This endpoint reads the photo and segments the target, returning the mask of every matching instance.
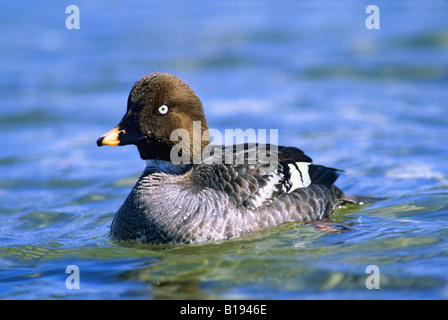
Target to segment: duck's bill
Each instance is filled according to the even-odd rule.
[[[99,147],[104,145],[117,146],[121,146],[131,144],[135,144],[140,141],[144,140],[144,136],[135,133],[129,132],[121,128],[119,124],[118,126],[114,128],[102,136],[97,140],[97,144]]]

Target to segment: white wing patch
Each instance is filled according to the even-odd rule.
[[[276,190],[276,185],[280,182],[281,178],[279,175],[275,174],[271,176],[267,182],[267,185],[262,188],[258,190],[258,195],[255,195],[254,202],[252,203],[255,207],[259,207],[263,205],[265,201],[271,198],[274,190]]]
[[[311,183],[311,179],[309,173],[309,167],[310,163],[306,162],[297,162],[293,164],[288,164],[290,171],[291,176],[290,181],[291,179],[292,186],[289,192],[291,192],[298,188],[303,188],[309,186]]]

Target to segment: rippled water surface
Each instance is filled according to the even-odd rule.
[[[5,2],[0,3],[0,299],[389,299],[448,299],[448,1],[380,4],[380,30],[368,30],[365,26],[367,2],[348,0],[303,4],[296,1],[202,1],[174,2],[75,1],[80,10],[80,30],[66,30],[65,3],[35,1]],[[279,129],[279,144],[298,146],[318,163],[346,170],[336,184],[349,194],[387,198],[374,204],[337,209],[332,221],[352,228],[346,233],[328,233],[310,224],[288,223],[263,232],[223,242],[200,245],[141,246],[117,244],[109,238],[110,222],[145,166],[134,147],[96,148],[96,139],[117,124],[124,113],[129,89],[138,78],[153,71],[171,72],[188,82],[202,99],[209,125],[220,130],[238,128]],[[80,289],[66,289],[66,269],[71,264],[80,269]],[[366,285],[368,265],[378,266],[381,288],[368,290]]]

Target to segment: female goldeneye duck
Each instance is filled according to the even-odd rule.
[[[126,113],[118,125],[96,141],[98,146],[108,145],[117,146],[136,144],[141,158],[148,161],[146,168],[127,198],[114,217],[111,227],[111,234],[115,239],[148,243],[186,243],[224,240],[247,234],[291,221],[317,221],[328,217],[338,204],[356,199],[345,194],[333,184],[341,172],[335,169],[313,164],[310,158],[297,148],[256,144],[237,145],[230,149],[234,156],[229,163],[225,157],[229,150],[214,145],[210,153],[208,128],[201,101],[189,86],[179,78],[169,74],[156,72],[143,77],[135,83],[129,94]],[[172,134],[176,129],[184,130],[191,137],[200,137],[199,151],[213,157],[213,161],[194,161],[196,139],[172,139]],[[174,148],[180,145],[190,161],[178,163],[172,161]],[[270,166],[259,159],[261,154],[275,157],[277,161],[273,169],[265,169]],[[234,159],[246,159],[243,163]],[[225,161],[216,161],[217,157]]]

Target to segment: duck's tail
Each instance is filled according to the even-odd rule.
[[[363,196],[354,196],[343,194],[342,194],[340,198],[341,203],[342,202],[349,203],[363,204],[372,203],[385,200],[388,198],[373,197]]]

